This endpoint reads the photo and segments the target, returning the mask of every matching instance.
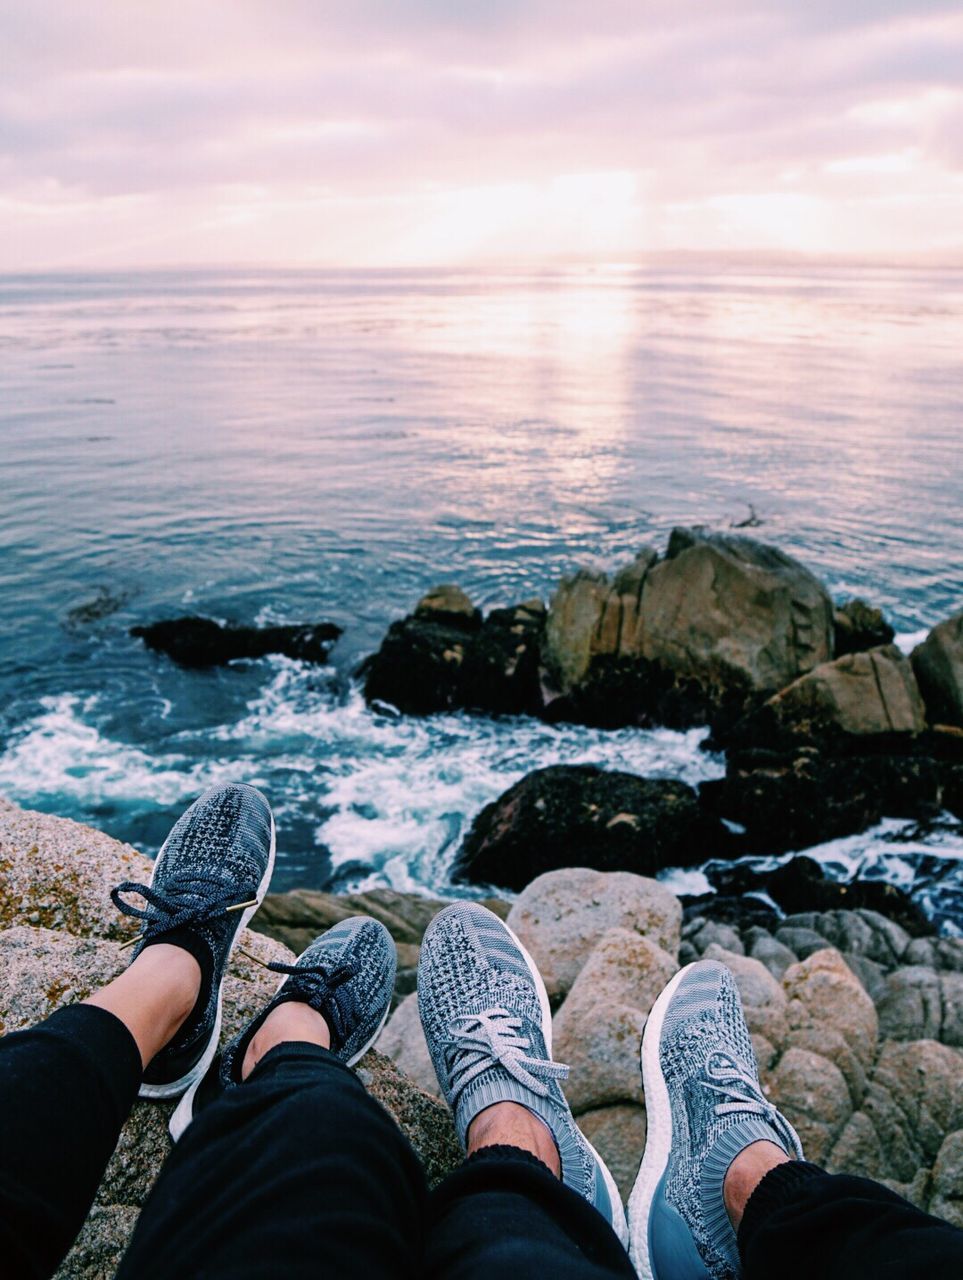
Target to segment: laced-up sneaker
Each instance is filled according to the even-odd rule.
[[[169,1121],[171,1136],[177,1142],[195,1115],[225,1091],[242,1085],[242,1066],[249,1043],[270,1013],[281,1004],[292,1001],[304,1002],[324,1017],[330,1031],[330,1050],[348,1066],[354,1065],[376,1040],[388,1015],[395,982],[397,955],[394,941],[384,925],[370,917],[356,916],[341,921],[310,944],[293,966],[275,962],[266,967],[285,976],[270,1003],[229,1042],[204,1075],[184,1096]]]
[[[169,943],[183,947],[196,957],[202,973],[199,996],[193,1010],[169,1044],[148,1064],[140,1090],[141,1098],[165,1099],[180,1095],[205,1073],[216,1052],[221,1022],[221,990],[225,969],[237,936],[257,910],[270,882],[275,856],[275,826],[268,802],[254,787],[230,784],[212,788],[195,801],[175,824],[156,859],[150,885],[126,881],[110,892],[118,909],[142,921],[134,958],[150,945]],[[137,893],[146,901],[144,908],[129,903],[122,895]]]
[[[775,1143],[793,1158],[803,1158],[797,1134],[762,1091],[738,991],[729,969],[714,961],[700,961],[686,966],[670,981],[653,1006],[644,1031],[641,1058],[647,1117],[647,1140],[642,1164],[629,1203],[631,1255],[642,1280],[735,1280],[741,1273],[737,1242],[723,1201],[723,1181],[734,1158],[750,1144],[762,1140]]]
[[[485,1108],[505,1100],[524,1106],[546,1124],[559,1151],[562,1180],[592,1204],[612,1226],[624,1245],[628,1239],[625,1218],[617,1187],[608,1169],[576,1125],[560,1086],[569,1069],[551,1060],[552,1018],[545,986],[533,961],[512,931],[490,911],[476,903],[466,902],[449,906],[433,919],[423,939],[418,969],[418,991],[421,1020],[440,1087],[453,1112],[457,1134],[464,1147],[470,1122]]]

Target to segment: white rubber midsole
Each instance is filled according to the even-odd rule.
[[[524,958],[533,978],[542,1011],[542,1026],[547,1056],[550,1060],[552,1056],[552,1038],[553,1028],[550,1003],[544,981],[532,957],[513,930],[502,920],[504,926]],[[579,1128],[580,1135],[594,1157],[601,1172],[608,1193],[614,1216],[613,1227],[623,1246],[628,1248],[628,1229],[620,1193],[613,1177],[607,1166],[593,1145]]]
[[[663,990],[653,1006],[646,1023],[641,1048],[640,1061],[645,1097],[647,1127],[646,1146],[638,1175],[629,1199],[629,1252],[641,1280],[654,1280],[649,1251],[649,1224],[654,1196],[667,1166],[672,1144],[672,1119],[668,1091],[660,1065],[660,1042],[665,1013],[680,982],[691,966],[686,966],[678,972]]]

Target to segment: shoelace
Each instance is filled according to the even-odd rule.
[[[568,1066],[545,1059],[531,1057],[527,1052],[531,1047],[529,1039],[520,1033],[522,1018],[512,1015],[504,1007],[494,1007],[475,1014],[459,1015],[450,1021],[449,1030],[455,1043],[448,1053],[453,1104],[471,1081],[495,1064],[500,1065],[520,1084],[542,1097],[547,1096],[551,1083],[566,1079],[569,1073]]]
[[[214,878],[208,873],[194,873],[186,870],[180,874],[178,882],[163,892],[150,886],[130,881],[123,882],[110,892],[111,900],[120,911],[144,922],[142,931],[126,941],[123,946],[130,946],[153,934],[171,931],[187,924],[199,924],[226,913],[238,911],[257,904],[255,898],[237,903],[237,886],[227,880]],[[122,894],[135,893],[141,896],[148,905],[142,908],[126,901]]]
[[[711,1078],[701,1081],[704,1088],[721,1095],[725,1100],[715,1104],[714,1112],[717,1117],[740,1113],[762,1116],[782,1134],[783,1122],[777,1107],[765,1097],[758,1082],[750,1071],[728,1054],[714,1052],[706,1065],[706,1074]]]
[[[355,976],[355,970],[350,964],[342,962],[328,969],[321,966],[306,966],[290,965],[275,961],[263,966],[271,971],[298,979],[308,978],[306,985],[311,1005],[323,1014],[336,1041],[343,1044],[347,1036],[348,1028],[340,1002],[333,998],[336,991]]]

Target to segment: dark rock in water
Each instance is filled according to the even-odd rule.
[[[695,791],[681,781],[644,778],[594,767],[559,765],[532,772],[481,811],[473,823],[456,860],[454,878],[520,890],[541,873],[570,865],[607,871],[624,870],[650,876],[667,866],[691,866],[728,852],[730,838],[723,825],[701,811]]]
[[[189,616],[131,628],[130,635],[143,639],[148,648],[165,653],[180,665],[198,668],[224,664],[235,659],[255,659],[271,654],[279,654],[304,661],[326,662],[333,644],[341,634],[341,628],[331,623],[299,626],[283,625],[260,628],[223,626],[211,619]]]
[[[914,649],[911,660],[926,706],[930,723],[963,727],[963,610],[933,628],[923,643]]]
[[[461,702],[467,708],[507,714],[538,713],[542,705],[539,678],[540,644],[545,622],[545,607],[541,600],[534,599],[510,608],[493,610],[486,618],[482,627],[467,648],[461,674]]]
[[[941,808],[943,765],[928,755],[902,754],[829,755],[807,745],[790,752],[758,750],[729,751],[725,778],[701,784],[700,799],[707,812],[745,828],[738,838],[741,853],[782,853],[861,832],[886,817],[928,820],[936,817]]]
[[[932,936],[937,931],[923,911],[906,892],[893,885],[877,880],[854,879],[846,883],[832,879],[815,860],[804,856],[797,856],[766,877],[766,891],[788,915],[812,911],[869,909],[899,924],[913,937]]]
[[[748,894],[725,894],[711,893],[696,896],[688,895],[680,897],[683,908],[683,919],[685,923],[701,918],[743,929],[754,927],[771,930],[778,925],[779,914],[770,904]]]
[[[420,601],[413,614],[391,626],[378,652],[367,659],[360,670],[367,700],[389,703],[405,713],[424,714],[460,708],[472,708],[495,713],[537,713],[542,705],[538,675],[540,644],[545,615],[544,604],[536,599],[511,608],[494,610],[485,620],[457,587],[436,588]]]
[[[834,610],[834,656],[838,658],[847,654],[861,652],[883,645],[891,644],[895,636],[894,629],[886,620],[881,610],[870,605],[860,598],[853,598]]]
[[[68,629],[74,629],[100,621],[122,609],[130,600],[132,592],[125,590],[116,590],[102,585],[97,588],[96,595],[87,601],[70,609],[66,615],[65,624]]]
[[[730,897],[753,893],[766,893],[786,915],[835,910],[869,909],[899,924],[913,937],[932,936],[936,932],[933,924],[906,892],[882,881],[859,879],[843,881],[832,878],[815,859],[800,854],[773,871],[759,871],[744,864],[731,864],[708,868],[707,875],[719,895]]]

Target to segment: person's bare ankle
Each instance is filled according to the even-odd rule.
[[[194,1008],[198,998],[201,984],[200,966],[194,956],[182,948],[169,944],[157,944],[145,948],[117,978],[85,999],[83,1003],[103,1008],[124,1022],[136,1041],[144,1067],[174,1037]]]
[[[749,1198],[766,1174],[773,1168],[792,1159],[784,1150],[774,1143],[766,1141],[758,1141],[744,1148],[732,1162],[725,1176],[723,1187],[723,1198],[728,1215],[734,1229],[738,1230]]]
[[[471,1155],[486,1147],[501,1145],[512,1146],[526,1151],[538,1158],[557,1177],[561,1176],[560,1158],[549,1127],[524,1106],[510,1101],[493,1104],[480,1112],[469,1125],[466,1137],[467,1153]]]
[[[306,1042],[330,1049],[330,1030],[323,1016],[306,1003],[299,1001],[286,1001],[273,1009],[247,1045],[241,1071],[242,1080],[246,1078],[265,1054],[278,1045],[287,1042]]]

